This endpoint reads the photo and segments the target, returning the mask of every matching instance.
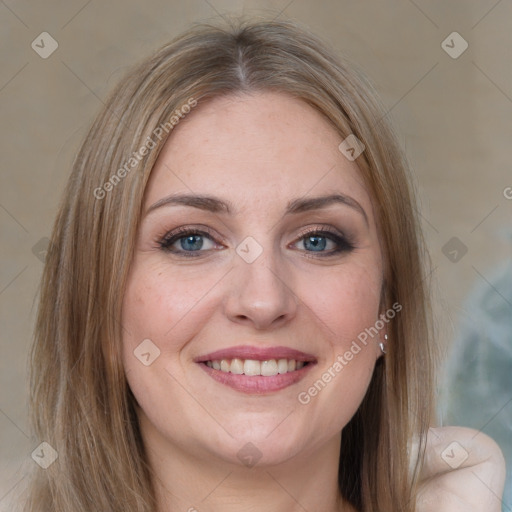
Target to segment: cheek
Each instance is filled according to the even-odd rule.
[[[194,401],[181,385],[187,382],[184,349],[208,321],[215,309],[210,292],[220,278],[212,273],[171,271],[160,263],[134,261],[125,292],[122,312],[123,330],[122,353],[123,364],[128,383],[140,408],[153,424],[159,425],[162,431],[169,431],[176,435],[185,435],[189,415],[195,414]],[[172,410],[166,406],[173,403]]]
[[[183,273],[179,279],[168,270],[156,265],[142,263],[133,267],[125,292],[122,317],[123,325],[122,356],[123,364],[128,383],[139,405],[158,423],[157,418],[166,414],[163,404],[167,397],[173,396],[177,399],[179,395],[179,387],[175,382],[185,382],[186,371],[180,358],[183,349],[194,336],[208,318],[212,309],[205,298],[213,285],[204,275],[185,280]]]
[[[178,276],[170,273],[168,269],[151,266],[139,265],[134,267],[126,289],[123,307],[124,347],[125,351],[132,351],[145,339],[151,339],[161,352],[167,356],[174,357],[193,335],[200,321],[208,317],[211,312],[207,296],[215,281],[210,273],[210,278],[204,273],[183,273]]]
[[[303,385],[297,398],[301,406],[313,414],[321,417],[326,433],[339,431],[346,425],[355,413],[364,397],[372,377],[378,352],[378,337],[372,329],[378,320],[382,281],[379,265],[348,265],[337,272],[323,277],[318,274],[315,284],[316,293],[306,301],[317,319],[317,326],[323,325],[330,343],[330,349],[319,363],[317,371]]]
[[[338,349],[343,349],[347,342],[355,338],[368,327],[373,326],[378,319],[381,294],[382,280],[379,266],[374,261],[372,265],[364,265],[354,264],[343,266],[335,271],[328,273],[317,273],[313,276],[307,276],[301,286],[301,298],[316,316],[325,326],[334,347]]]

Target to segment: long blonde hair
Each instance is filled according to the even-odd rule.
[[[263,90],[285,92],[308,103],[325,116],[343,139],[353,133],[367,148],[356,161],[374,204],[384,258],[383,312],[397,302],[403,309],[387,327],[390,340],[388,354],[377,363],[369,389],[357,413],[343,430],[338,481],[342,495],[358,510],[366,512],[412,512],[423,447],[422,441],[430,422],[433,408],[433,364],[428,294],[424,268],[424,249],[406,161],[372,87],[360,73],[295,22],[241,21],[224,26],[196,25],[132,69],[115,89],[94,122],[76,158],[55,223],[43,274],[31,364],[31,419],[37,440],[47,442],[58,452],[58,459],[45,470],[35,467],[25,506],[26,512],[137,512],[148,512],[156,509],[150,469],[144,452],[132,396],[124,375],[120,346],[122,336],[121,305],[139,223],[146,184],[158,154],[172,130],[168,119],[192,99],[199,104],[215,96]],[[139,148],[145,145],[152,148],[143,155]],[[167,130],[154,131],[167,124]]]

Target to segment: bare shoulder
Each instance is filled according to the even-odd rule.
[[[505,460],[500,447],[491,437],[480,431],[465,427],[449,426],[447,427],[436,427],[430,428],[427,443],[427,455],[430,459],[434,458],[433,464],[443,462],[451,469],[458,465],[470,465],[479,464],[487,461],[496,464],[505,466]]]
[[[420,493],[418,499],[418,512],[453,512],[457,511],[474,512],[500,512],[505,478],[505,459],[499,446],[491,437],[479,431],[464,427],[450,427],[429,428],[426,446],[425,460],[421,477]]]

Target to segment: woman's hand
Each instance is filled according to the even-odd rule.
[[[417,506],[417,512],[502,512],[502,497],[505,479],[505,461],[499,446],[488,436],[475,430],[459,427],[444,427],[440,428],[431,428],[428,435],[424,466],[422,471]]]

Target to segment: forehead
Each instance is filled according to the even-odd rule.
[[[151,204],[167,194],[175,192],[192,193],[211,193],[228,198],[234,203],[253,204],[268,207],[299,196],[338,192],[349,193],[371,211],[371,203],[356,163],[346,159],[338,149],[342,138],[323,115],[303,101],[283,93],[271,92],[257,93],[217,97],[195,108],[174,128],[153,169],[146,192],[146,203]]]

